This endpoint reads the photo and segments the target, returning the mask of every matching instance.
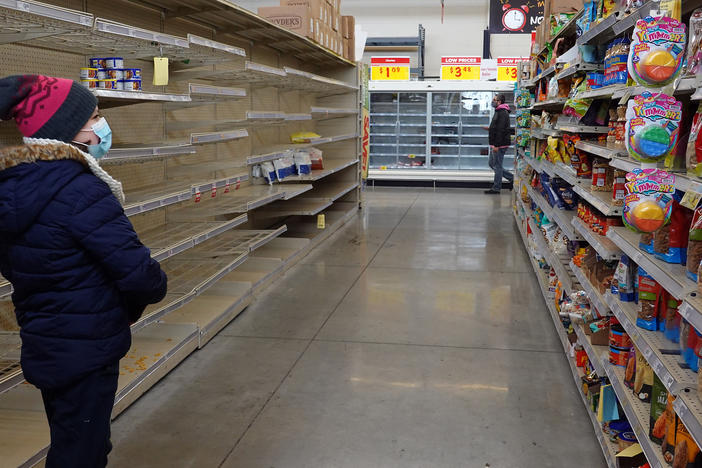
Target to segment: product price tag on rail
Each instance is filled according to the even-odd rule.
[[[497,81],[518,81],[518,63],[527,60],[527,59],[520,57],[497,57]]]
[[[699,203],[700,199],[702,199],[702,193],[698,193],[690,190],[684,193],[684,195],[680,203],[683,206],[688,208],[692,210],[696,209]]]
[[[371,81],[409,81],[410,77],[410,56],[399,56],[397,57],[371,57]]]
[[[481,59],[479,56],[469,57],[455,57],[442,57],[441,62],[441,81],[457,81],[480,80],[481,76]]]

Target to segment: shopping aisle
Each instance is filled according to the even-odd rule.
[[[450,189],[436,191],[412,189],[378,189],[366,192],[364,213],[324,243],[269,289],[205,348],[194,353],[113,423],[114,450],[110,466],[290,468],[367,467],[562,467],[575,460],[587,467],[605,466],[591,423],[575,387],[570,370],[514,223],[507,192],[501,197],[483,195],[482,190]]]

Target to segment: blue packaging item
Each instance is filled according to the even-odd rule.
[[[657,318],[657,311],[659,306],[659,302],[662,295],[662,289],[659,283],[642,268],[640,266],[638,270],[639,286],[639,313],[635,324],[640,328],[651,331],[655,331],[658,329]]]
[[[634,268],[633,264],[628,256],[622,255],[615,271],[614,278],[616,281],[612,281],[611,290],[612,294],[618,295],[622,302],[633,302],[635,299],[634,274]]]
[[[645,243],[643,242],[644,236],[648,236],[646,234],[642,234],[639,244],[639,247],[641,250],[650,254],[654,254],[655,253],[653,245],[653,237],[654,236],[650,235],[650,241],[649,243]]]
[[[679,342],[681,350],[681,354],[684,360],[693,371],[697,373],[699,365],[697,357],[694,350],[696,341],[698,336],[694,329],[687,321],[683,319],[680,328],[680,338]]]
[[[261,164],[262,175],[270,185],[277,180],[275,166],[270,162],[265,162]]]

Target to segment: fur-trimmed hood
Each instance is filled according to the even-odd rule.
[[[122,204],[124,200],[121,184],[100,168],[95,158],[73,146],[62,142],[51,140],[38,140],[26,138],[24,145],[9,147],[0,149],[0,237],[15,235],[24,231],[58,192],[74,178],[88,170],[106,184]],[[79,164],[69,166],[37,163],[42,162],[62,161],[74,161]]]

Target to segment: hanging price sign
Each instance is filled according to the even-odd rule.
[[[376,81],[409,81],[410,77],[410,57],[397,56],[399,57],[371,57],[371,80]]]
[[[477,56],[467,57],[442,57],[441,66],[441,81],[451,80],[455,81],[480,80],[481,76],[481,58]]]
[[[518,63],[528,60],[528,59],[520,57],[498,57],[497,60],[497,81],[518,81]]]

